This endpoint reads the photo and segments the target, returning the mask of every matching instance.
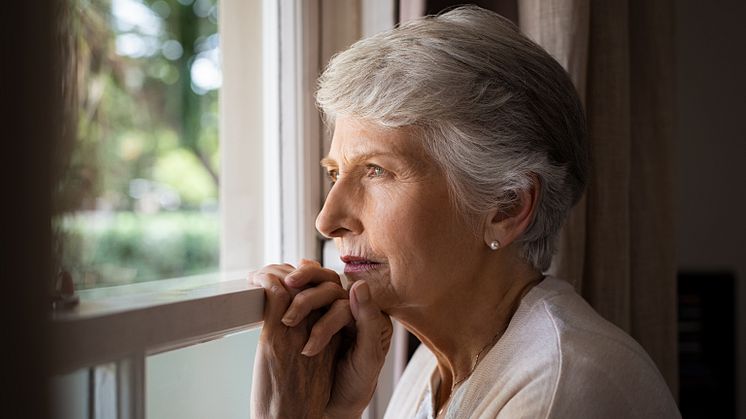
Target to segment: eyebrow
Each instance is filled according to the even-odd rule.
[[[320,166],[327,168],[332,167],[336,167],[337,165],[336,161],[330,157],[326,156],[327,157],[322,158],[320,162]]]
[[[389,157],[398,158],[397,154],[389,152],[367,152],[369,153],[364,153],[354,156],[349,162],[354,163],[361,161],[366,160],[373,157]],[[322,158],[320,162],[321,166],[328,168],[329,167],[337,167],[338,165],[336,160],[328,156]]]

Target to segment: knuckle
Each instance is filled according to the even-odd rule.
[[[329,282],[324,282],[316,286],[321,290],[328,291],[334,291],[335,289],[335,287],[333,283]]]
[[[278,281],[280,280],[279,276],[272,272],[265,272],[261,275],[268,279],[272,281]]]
[[[320,263],[317,261],[313,259],[311,259],[303,258],[302,260],[301,258],[300,264],[303,266],[313,265],[314,266],[320,266]]]
[[[333,282],[328,281],[323,283],[324,288],[335,292],[336,293],[344,292],[344,290],[341,286],[341,285],[334,282]]]
[[[256,274],[264,274],[272,270],[273,265],[266,265],[259,269],[260,270],[255,271]]]
[[[348,301],[349,297],[348,293],[345,289],[340,286],[336,284],[332,284],[334,285],[328,288],[332,291],[337,300]]]
[[[296,295],[293,301],[294,305],[303,306],[307,304],[309,299],[308,295],[305,291]]]
[[[323,271],[331,278],[336,282],[341,282],[340,278],[337,272],[331,269],[325,268],[323,268]]]
[[[277,285],[271,287],[269,291],[275,299],[285,300],[290,298],[290,296],[288,292],[284,287]]]
[[[309,265],[304,265],[302,266],[301,266],[296,269],[296,273],[300,275],[306,275],[313,271],[313,267]]]
[[[331,308],[331,309],[336,310],[342,310],[349,309],[350,303],[349,305],[349,300],[345,299],[339,299],[332,303]]]
[[[292,266],[291,266],[287,264],[274,264],[270,265],[267,265],[262,269],[268,272],[284,272],[288,271],[292,269]]]

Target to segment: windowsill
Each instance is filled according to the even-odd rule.
[[[109,314],[113,312],[129,310],[147,305],[155,305],[195,297],[201,293],[208,292],[212,288],[248,277],[248,271],[237,271],[233,272],[218,272],[122,285],[103,287],[77,291],[81,303],[70,310],[61,310],[53,313],[53,320],[63,320],[70,316],[83,317],[91,315]]]
[[[262,289],[247,285],[246,272],[229,272],[203,275],[89,290],[79,292],[80,304],[69,310],[61,310],[53,313],[52,343],[55,350],[51,357],[54,373],[63,373],[140,354],[150,355],[221,337],[234,332],[258,326],[262,320],[264,293]]]

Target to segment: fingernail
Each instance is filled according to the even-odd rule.
[[[281,322],[287,326],[291,326],[294,322],[296,318],[296,314],[291,312],[285,314],[281,321]]]
[[[358,303],[366,303],[369,301],[370,297],[369,289],[367,284],[365,283],[361,283],[360,285],[355,288],[355,292],[357,299]]]
[[[301,352],[301,354],[307,357],[312,357],[315,351],[315,344],[313,344],[313,342],[309,340],[306,344]]]
[[[293,283],[297,281],[296,277],[295,277],[291,274],[285,277],[285,282],[288,283]]]

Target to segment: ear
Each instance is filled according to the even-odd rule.
[[[535,215],[540,193],[540,181],[536,175],[532,175],[530,187],[517,191],[513,204],[507,208],[496,209],[488,213],[485,219],[484,230],[484,238],[485,244],[489,247],[493,241],[498,241],[500,248],[507,247],[524,233],[531,223]]]

